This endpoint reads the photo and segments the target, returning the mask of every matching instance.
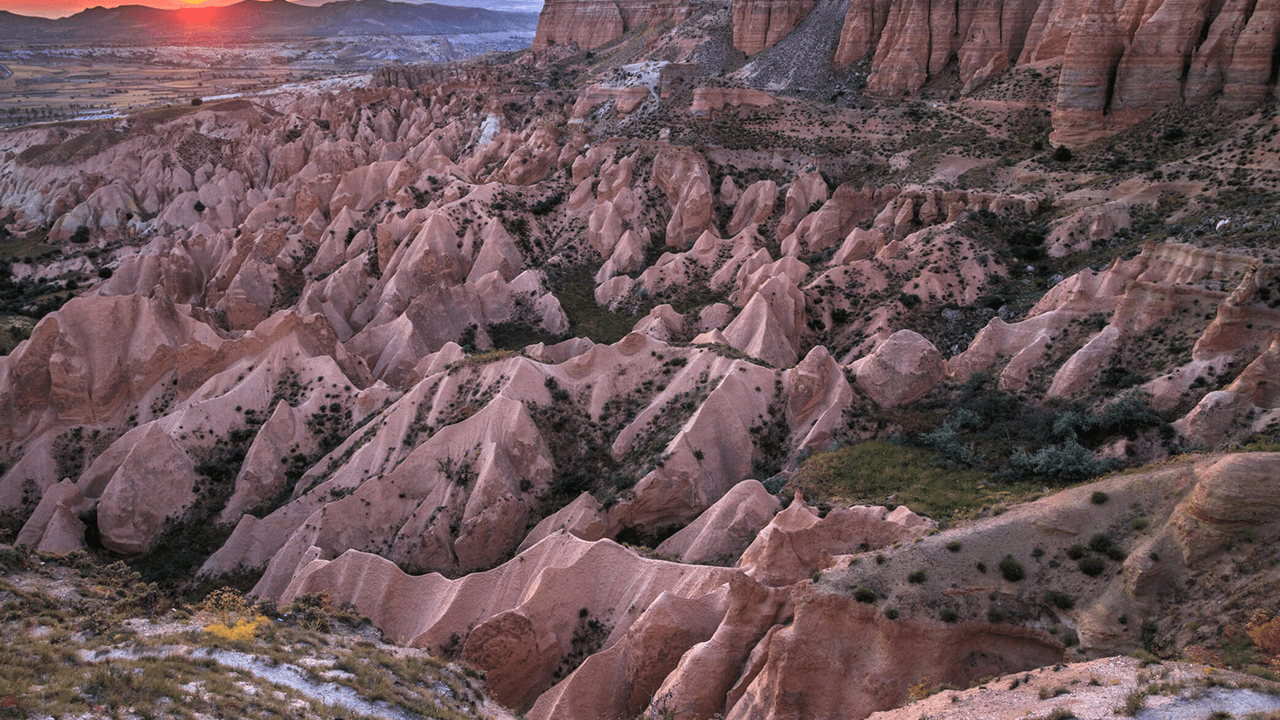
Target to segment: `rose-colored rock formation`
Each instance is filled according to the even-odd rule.
[[[674,556],[682,562],[698,564],[723,564],[734,561],[752,541],[757,533],[769,523],[779,509],[779,501],[756,480],[746,480],[737,485],[694,521],[655,548],[658,553]]]
[[[848,369],[856,375],[856,386],[883,407],[893,407],[912,402],[927,394],[946,374],[946,363],[936,348],[924,337],[910,330],[902,330],[889,337],[869,355],[851,364]]]
[[[532,707],[531,717],[595,717],[676,708],[729,717],[797,718],[807,707],[825,714],[870,713],[899,705],[918,682],[969,684],[977,677],[1041,667],[1062,658],[1063,646],[1037,628],[1015,624],[989,624],[978,619],[986,603],[1017,606],[1043,585],[1065,589],[1076,598],[1075,608],[1059,612],[1059,621],[1078,626],[1082,643],[1106,648],[1124,628],[1116,619],[1158,596],[1161,589],[1204,561],[1207,545],[1185,557],[1161,544],[1187,535],[1188,523],[1229,523],[1224,532],[1274,527],[1264,505],[1257,505],[1279,461],[1273,453],[1184,461],[1141,474],[1120,476],[1015,508],[997,518],[938,535],[927,535],[932,524],[901,509],[886,517],[883,508],[836,510],[822,520],[800,503],[783,512],[762,533],[738,570],[688,566],[643,559],[607,541],[593,543],[554,533],[496,569],[453,581],[435,575],[410,578],[382,559],[356,552],[306,565],[283,594],[285,601],[301,592],[323,591],[368,613],[387,632],[420,647],[462,646],[464,656],[488,670],[490,683],[510,703]],[[1125,572],[1097,579],[1034,560],[1033,547],[1060,553],[1070,539],[1125,518],[1135,502],[1146,509],[1153,529],[1134,540]],[[774,553],[815,552],[792,573],[806,578],[814,561],[826,569],[823,580],[770,588],[754,579],[766,546]],[[973,570],[973,558],[996,560],[1009,554],[1030,570],[1028,579],[1013,582]],[[855,601],[848,591],[853,583],[866,584],[879,598],[895,592],[899,615],[889,618],[877,602]],[[573,646],[590,642],[601,648],[552,686]],[[877,682],[831,685],[830,674],[871,673]],[[933,617],[939,604],[960,608],[960,623],[947,623]],[[841,548],[857,553],[873,547],[884,561],[870,562],[871,554],[834,556]],[[1101,507],[1089,499],[1095,489],[1104,489],[1112,499]],[[923,567],[925,583],[907,583],[905,575]],[[1139,567],[1158,548],[1164,564]],[[914,536],[920,540],[889,547],[894,539]]]
[[[753,55],[774,45],[789,33],[808,14],[815,4],[813,0],[733,0],[732,11],[733,43],[736,48],[749,55]]]
[[[654,2],[639,0],[624,0],[620,2],[600,2],[596,0],[553,0],[543,5],[533,45],[534,50],[575,43],[584,50],[591,49],[618,39],[627,33],[644,27],[651,27],[679,19],[688,11],[683,4],[669,0]]]
[[[1141,659],[1118,656],[1037,669],[1030,672],[993,678],[981,686],[964,690],[945,690],[895,709],[870,714],[869,720],[913,720],[925,716],[939,720],[958,720],[971,717],[1011,720],[1026,717],[1043,717],[1059,711],[1071,713],[1078,717],[1125,707],[1130,697],[1148,693],[1147,707],[1170,713],[1196,714],[1195,706],[1202,700],[1198,688],[1205,684],[1224,683],[1226,687],[1237,686],[1239,690],[1227,690],[1210,702],[1213,707],[1238,707],[1265,714],[1277,705],[1273,697],[1248,691],[1248,677],[1214,667],[1183,662],[1164,661],[1161,665],[1163,687],[1151,688]],[[1057,694],[1057,688],[1072,688],[1067,695]]]
[[[882,507],[866,507],[836,508],[820,519],[797,495],[791,506],[776,515],[744,552],[739,563],[750,577],[767,586],[790,585],[810,576],[815,570],[828,565],[830,556],[849,553],[859,549],[878,549],[904,539],[923,536],[936,527],[936,523],[901,507],[891,512]]]
[[[1280,42],[1276,8],[1259,6],[1250,12],[1246,3],[1214,4],[1172,0],[1141,6],[1102,0],[1043,0],[991,6],[970,0],[953,5],[937,6],[915,0],[854,0],[849,5],[833,62],[840,67],[871,58],[868,89],[877,94],[902,95],[914,93],[951,63],[957,62],[961,82],[970,92],[1005,66],[1062,61],[1053,113],[1054,141],[1075,146],[1121,130],[1172,104],[1221,97],[1230,104],[1244,106],[1260,101],[1268,94],[1266,75],[1273,69],[1272,54]]]

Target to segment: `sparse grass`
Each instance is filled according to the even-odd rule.
[[[1070,692],[1066,686],[1056,686],[1051,688],[1047,686],[1042,686],[1038,692],[1039,699],[1044,700],[1068,694]]]
[[[1147,693],[1139,688],[1130,692],[1126,697],[1122,705],[1113,710],[1118,714],[1127,717],[1134,717],[1144,706]]]
[[[789,485],[804,492],[807,499],[847,503],[884,503],[890,495],[896,495],[898,502],[917,512],[939,520],[977,511],[1001,503],[1017,502],[1033,497],[1038,491],[1034,484],[1006,483],[997,487],[986,474],[974,471],[936,467],[931,452],[880,441],[871,441],[812,456],[803,464]]]
[[[279,613],[273,608],[254,606],[233,590],[212,592],[200,606],[169,611],[170,605],[153,595],[155,584],[143,583],[123,562],[101,567],[81,552],[61,561],[49,555],[0,579],[0,594],[7,598],[0,610],[0,681],[0,717],[68,716],[158,717],[323,718],[359,716],[253,673],[199,654],[217,649],[246,653],[261,666],[289,665],[293,671],[318,683],[336,683],[352,688],[365,701],[397,708],[409,715],[457,720],[477,717],[481,675],[464,667],[451,665],[415,650],[405,650],[364,639],[355,630],[368,628],[367,621],[325,605],[331,633],[308,628],[307,608],[294,604]],[[145,619],[166,624],[153,630],[124,620]]]

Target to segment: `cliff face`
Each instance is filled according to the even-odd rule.
[[[1167,105],[1182,101],[1195,103],[1220,96],[1233,105],[1255,104],[1274,91],[1277,47],[1280,42],[1280,3],[1238,1],[1214,4],[1206,0],[969,0],[954,3],[933,3],[928,0],[851,0],[833,62],[841,68],[868,57],[872,59],[868,90],[881,95],[907,95],[915,92],[952,62],[957,62],[962,84],[1002,55],[1014,64],[1062,61],[1063,67],[1054,115],[1055,142],[1082,143],[1143,120]]]
[[[793,30],[799,21],[808,15],[815,5],[814,0],[735,0],[732,5],[733,31],[734,46],[748,55],[757,53],[774,45]]]
[[[577,43],[583,50],[594,48],[621,38],[624,34],[638,28],[680,19],[687,10],[686,4],[667,0],[648,2],[644,0],[550,0],[544,4],[533,44],[533,49],[543,49],[551,46]]]
[[[840,69],[869,58],[868,91],[876,95],[903,96],[915,93],[930,79],[955,63],[966,93],[1006,66],[1062,62],[1058,94],[1053,110],[1054,142],[1074,145],[1085,143],[1132,125],[1177,102],[1196,103],[1218,98],[1238,108],[1257,103],[1275,92],[1280,43],[1280,0],[956,0],[849,0],[835,53],[812,62],[828,61]],[[635,0],[548,0],[542,12],[534,48],[577,42],[583,49],[601,46],[637,28],[681,20],[690,6],[670,0],[648,3]],[[814,9],[815,0],[732,0],[733,46],[750,56],[770,48],[791,33]]]

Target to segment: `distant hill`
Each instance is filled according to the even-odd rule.
[[[451,0],[440,4],[462,7],[480,8],[504,12],[529,13],[536,13],[540,12],[544,4],[542,0]],[[313,7],[318,7],[335,2],[337,0],[293,0],[296,4]],[[423,4],[428,0],[400,0],[404,2],[415,4]]]
[[[314,36],[453,34],[534,30],[538,21],[536,12],[502,12],[488,9],[424,3],[414,4],[384,0],[346,0],[313,7],[280,0],[245,0],[234,5],[167,10],[138,5],[126,5],[113,8],[94,7],[60,20],[29,17],[0,10],[0,44],[27,43],[153,43],[236,42]]]

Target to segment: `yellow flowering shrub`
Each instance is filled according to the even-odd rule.
[[[248,641],[253,639],[258,628],[262,625],[269,622],[268,618],[262,615],[258,615],[252,619],[242,618],[237,620],[234,625],[228,625],[224,623],[215,623],[203,628],[204,632],[209,633],[221,639],[232,641]]]

